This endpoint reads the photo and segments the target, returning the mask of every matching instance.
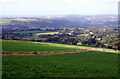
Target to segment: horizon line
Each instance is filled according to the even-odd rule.
[[[52,16],[61,16],[59,15],[68,16],[76,16],[74,15],[83,16],[90,16],[103,15],[120,15],[118,14],[87,14],[89,15],[85,14],[53,14],[49,15],[2,15],[4,16],[0,15],[0,17],[39,17]]]

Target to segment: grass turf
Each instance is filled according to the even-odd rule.
[[[60,51],[71,50],[75,50],[75,48],[62,47],[52,46],[47,45],[37,44],[29,42],[17,41],[9,41],[3,40],[2,43],[2,49],[3,51],[12,52],[34,52],[47,51]]]
[[[3,56],[3,77],[117,77],[118,75],[118,54],[102,52],[94,51],[84,52],[68,54],[59,55],[41,56]]]

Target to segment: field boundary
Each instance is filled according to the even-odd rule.
[[[76,50],[83,50],[81,49],[85,50],[98,51],[104,52],[115,53],[119,54],[120,52],[119,50],[115,50],[111,49],[102,48],[88,47],[83,46],[71,45],[61,44],[55,43],[41,42],[37,42],[24,40],[8,40],[11,41],[19,41],[31,43],[40,44],[52,46],[63,47],[72,48],[76,48]]]
[[[95,48],[89,47],[91,48],[87,47],[89,48],[85,47],[85,48],[78,46],[74,46],[62,45],[63,44],[59,45],[55,44],[50,43],[52,44],[48,43],[38,42],[31,42],[34,43],[39,44],[48,45],[55,46],[62,47],[75,48],[88,50],[96,51],[100,51],[113,53],[120,53],[120,51],[116,50],[109,49],[99,48]]]
[[[84,52],[91,51],[93,50],[88,50],[82,49],[80,50],[74,50],[60,51],[54,51],[40,52],[26,52],[14,53],[10,53],[2,52],[2,56],[18,56],[31,55],[35,56],[38,55],[51,55],[62,54],[75,53]]]

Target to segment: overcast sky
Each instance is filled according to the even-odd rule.
[[[2,16],[33,16],[50,15],[64,15],[71,14],[76,15],[74,14],[81,15],[88,15],[105,14],[118,14],[118,1],[120,0],[0,0],[0,11],[2,12],[0,12]]]

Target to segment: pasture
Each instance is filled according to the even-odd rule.
[[[116,50],[115,50],[104,48],[91,47],[81,46],[73,45],[63,44],[55,43],[41,42],[31,42],[34,43],[38,43],[45,44],[53,46],[62,47],[74,48],[79,49],[85,49],[97,51],[101,51],[111,53],[120,53],[120,51]]]
[[[62,54],[51,55],[33,56],[3,56],[2,59],[2,74],[3,78],[6,77],[28,77],[42,77],[40,78],[48,77],[52,78],[53,77],[92,77],[118,77],[119,74],[118,73],[118,53],[113,53],[102,51],[87,51],[85,52],[78,52]],[[52,43],[38,42],[17,41],[11,41],[3,40],[2,43],[2,50],[5,51],[14,53],[15,52],[29,52],[48,51],[63,51],[70,50],[83,49],[84,47],[77,46],[73,45],[69,45]],[[40,44],[37,44],[38,43]]]
[[[43,35],[52,35],[60,33],[58,32],[48,32],[46,33],[37,33],[36,36]]]
[[[94,51],[90,51],[88,52],[82,52],[78,53],[64,54],[43,56],[3,56],[3,73],[3,77],[43,77],[41,78],[46,77],[118,77],[118,54],[102,52]]]
[[[2,50],[5,52],[35,52],[48,51],[60,51],[71,50],[75,50],[76,48],[61,47],[46,45],[40,44],[36,44],[34,43],[23,41],[11,41],[3,40],[2,43]]]

